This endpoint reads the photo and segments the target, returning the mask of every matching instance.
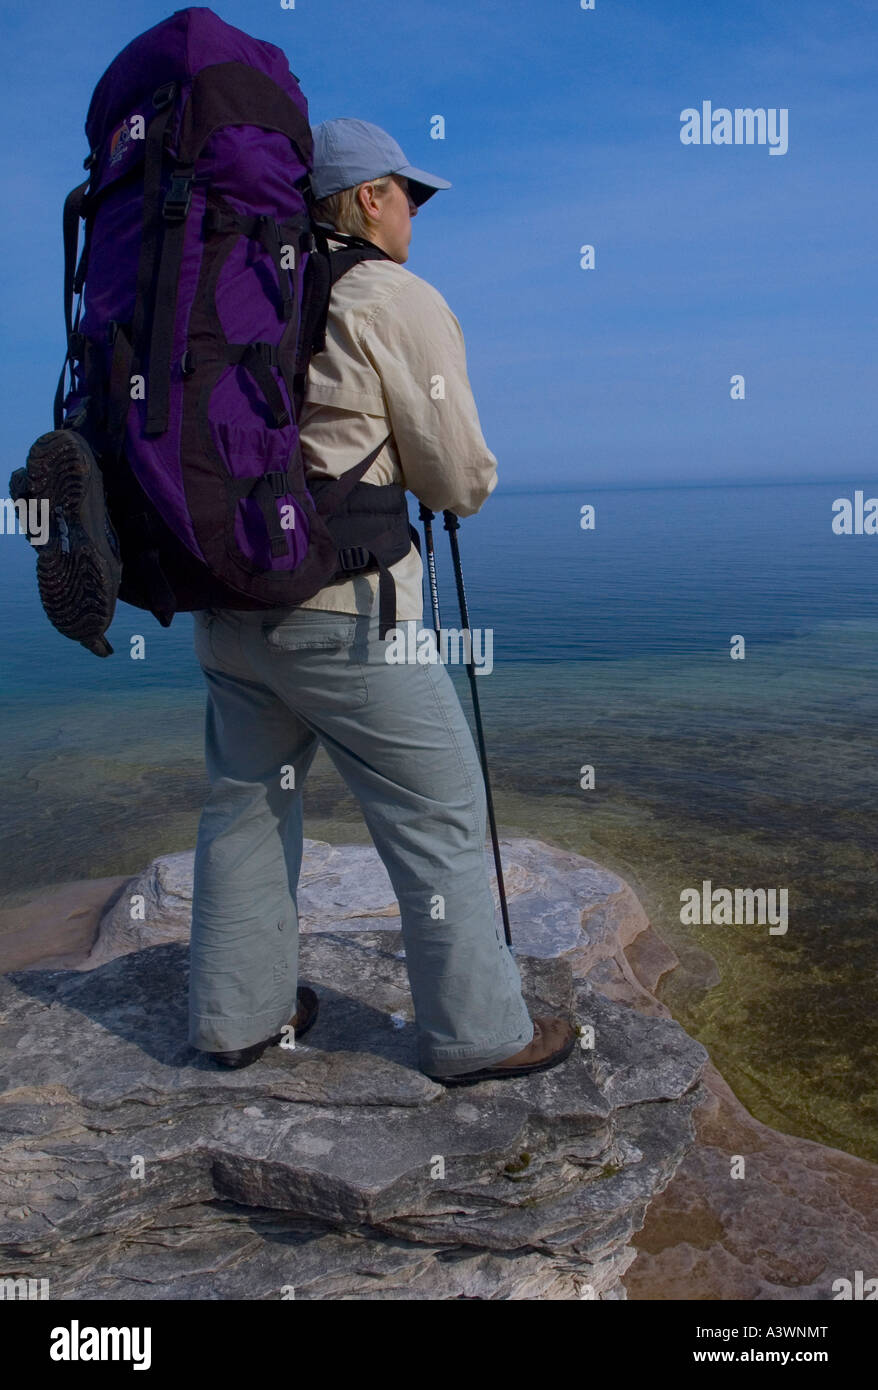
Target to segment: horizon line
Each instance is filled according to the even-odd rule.
[[[503,488],[506,492],[523,494],[546,493],[553,494],[579,492],[585,487],[594,492],[599,491],[680,490],[692,488],[762,487],[835,486],[843,485],[866,491],[869,486],[862,481],[844,477],[832,477],[815,479],[705,480],[669,481],[660,483],[634,482],[625,484],[611,483],[584,483],[573,485],[564,484],[541,486],[508,484]],[[502,478],[493,492],[498,493],[502,484]],[[874,487],[878,495],[878,480]]]

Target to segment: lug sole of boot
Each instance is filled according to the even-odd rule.
[[[472,1086],[484,1081],[510,1079],[526,1076],[546,1071],[560,1064],[569,1057],[579,1039],[575,1035],[564,1047],[541,1062],[521,1065],[514,1068],[485,1068],[478,1071],[451,1076],[430,1075],[429,1079],[448,1087]]]
[[[32,446],[27,460],[28,491],[31,497],[49,501],[49,537],[45,544],[37,547],[37,578],[41,602],[50,621],[62,635],[82,643],[100,655],[108,655],[113,651],[103,634],[113,618],[121,575],[117,540],[106,515],[100,471],[86,442],[69,430],[55,430],[41,436]]]

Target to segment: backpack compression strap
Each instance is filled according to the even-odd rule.
[[[73,319],[72,304],[75,290],[80,284],[87,249],[85,245],[78,272],[76,266],[76,256],[78,241],[78,225],[83,213],[90,178],[72,190],[65,199],[63,215],[64,267],[63,305],[67,347],[54,400],[54,429],[61,429],[63,424],[64,385],[68,366],[74,356],[80,356],[78,332],[81,302],[77,309],[75,323]]]
[[[115,460],[122,451],[130,402],[130,378],[142,355],[148,297],[152,286],[159,244],[162,213],[161,188],[162,164],[165,134],[173,111],[177,85],[170,82],[153,94],[155,113],[147,127],[144,154],[143,216],[133,316],[130,324],[111,323],[113,352],[110,369],[106,431],[109,457]]]

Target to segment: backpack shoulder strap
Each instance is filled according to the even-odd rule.
[[[308,269],[315,263],[315,273],[303,320],[302,341],[309,349],[301,368],[306,373],[310,356],[324,349],[329,300],[332,288],[354,266],[365,260],[392,259],[384,250],[363,239],[332,231],[331,238],[346,242],[343,250],[329,252],[325,233],[318,227],[315,232],[316,250],[309,259]],[[367,457],[349,469],[321,492],[317,510],[325,518],[335,513],[343,504],[351,490],[361,479],[392,437],[390,432],[371,452]]]
[[[392,259],[383,249],[361,238],[333,231],[329,233],[318,224],[312,224],[314,247],[308,259],[303,297],[303,312],[297,368],[297,376],[302,389],[311,356],[325,349],[326,327],[331,290],[341,277],[363,260],[378,259]],[[329,251],[328,236],[345,243],[344,250]]]

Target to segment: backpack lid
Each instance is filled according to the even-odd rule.
[[[204,67],[223,62],[242,62],[266,74],[297,104],[307,121],[308,107],[283,51],[274,44],[254,38],[224,21],[209,8],[200,6],[180,10],[137,37],[120,52],[106,70],[96,86],[86,118],[85,129],[90,149],[95,151],[135,109],[151,101],[154,91],[173,81],[185,86]],[[313,146],[303,151],[309,166],[313,156]]]

